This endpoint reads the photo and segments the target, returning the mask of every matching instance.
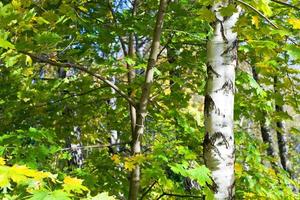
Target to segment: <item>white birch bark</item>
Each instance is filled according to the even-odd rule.
[[[119,151],[119,147],[118,145],[114,146],[114,145],[119,143],[120,141],[119,139],[117,130],[111,130],[111,134],[110,143],[112,145],[111,149],[112,148],[115,154],[116,153]],[[117,108],[117,99],[118,98],[114,97],[109,100],[109,104],[112,110],[116,110]],[[112,76],[111,81],[114,84],[116,84],[116,80],[115,76]],[[111,90],[112,94],[115,94],[116,92],[112,87]]]
[[[234,144],[233,121],[235,78],[235,71],[237,64],[237,34],[232,31],[238,19],[239,15],[239,11],[228,17],[221,16],[220,9],[227,6],[230,1],[223,1],[213,5],[212,10],[216,16],[216,20],[213,26],[214,30],[214,34],[207,44],[207,71],[208,75],[206,88],[205,103],[205,125],[206,135],[203,143],[204,147],[204,160],[207,167],[211,170],[214,183],[214,195],[216,200],[233,199],[234,193]]]

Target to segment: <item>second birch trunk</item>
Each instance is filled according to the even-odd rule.
[[[204,155],[204,160],[206,165],[211,171],[214,184],[214,196],[216,200],[233,199],[234,193],[234,162],[235,158],[234,151],[233,115],[234,107],[235,75],[235,70],[237,66],[237,34],[232,31],[238,19],[239,15],[239,11],[228,17],[221,16],[220,9],[228,6],[230,1],[223,1],[213,5],[212,10],[216,16],[216,20],[213,26],[214,30],[214,34],[208,42],[207,47],[207,80],[205,100],[205,131],[206,129],[205,138],[203,143]]]

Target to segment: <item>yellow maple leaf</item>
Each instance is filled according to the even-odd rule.
[[[259,26],[259,17],[257,16],[252,16],[252,20],[251,21],[253,25],[255,25],[256,28],[260,27]]]
[[[272,176],[273,177],[277,176],[276,175],[276,173],[273,169],[269,169],[268,172],[268,174]]]
[[[115,154],[116,155],[113,155],[111,159],[112,159],[115,164],[119,164],[121,161],[119,156]]]
[[[135,167],[135,163],[131,161],[125,161],[125,166],[124,164],[125,169],[129,170],[127,171],[132,171]]]
[[[75,178],[68,176],[67,175],[64,179],[63,189],[66,191],[71,191],[79,193],[82,193],[84,191],[88,191],[88,188],[83,185],[82,184],[83,180]]]
[[[236,172],[237,176],[240,176],[242,173],[243,169],[242,165],[241,165],[237,163],[236,163],[234,167],[235,170],[235,174]]]
[[[292,25],[294,29],[300,29],[300,19],[292,18],[287,20],[289,21],[288,22]]]
[[[9,177],[5,174],[0,174],[0,188],[9,187],[10,185]]]
[[[5,159],[1,157],[0,158],[0,166],[6,165],[5,164]]]
[[[63,179],[65,180],[63,181],[65,185],[71,185],[69,186],[78,185],[82,185],[83,180],[75,178],[69,177],[71,176],[67,176]]]

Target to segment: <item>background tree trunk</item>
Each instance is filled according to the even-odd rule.
[[[168,2],[167,0],[160,0],[160,4],[153,35],[153,41],[152,39],[151,49],[148,61],[147,68],[145,75],[145,81],[143,85],[141,97],[139,103],[138,103],[136,124],[134,134],[132,138],[132,146],[131,150],[133,155],[140,154],[141,152],[141,138],[144,133],[144,126],[145,120],[147,113],[147,107],[149,102],[149,98],[153,81],[154,69],[159,51],[160,45],[160,41],[162,30],[163,24],[163,20],[167,6]],[[137,200],[138,196],[140,184],[140,166],[136,165],[134,169],[133,169],[131,173],[130,181],[129,200]]]
[[[267,113],[263,111],[262,115],[264,118],[258,123],[260,123],[260,127],[262,139],[264,143],[268,145],[267,150],[267,155],[271,156],[271,157],[275,158],[277,157],[276,152],[274,146],[275,146],[273,137],[270,126],[267,123],[267,118],[266,120],[267,114]],[[262,87],[260,83],[258,74],[254,66],[252,66],[252,72],[254,80]],[[278,166],[279,163],[275,162],[271,162],[271,165],[274,167]]]
[[[237,34],[232,31],[238,19],[239,15],[239,11],[228,17],[222,17],[220,13],[220,9],[228,6],[229,1],[223,1],[213,5],[212,10],[216,16],[216,20],[213,25],[214,30],[214,34],[208,42],[207,47],[207,79],[204,114],[205,114],[205,138],[203,143],[204,155],[204,159],[206,166],[211,170],[213,182],[214,181],[215,199],[233,199],[234,193],[234,144],[233,121],[235,78],[235,71],[237,64]]]
[[[291,168],[288,156],[288,143],[286,133],[286,129],[285,122],[281,120],[276,122],[277,129],[276,129],[278,145],[280,161],[283,168],[285,170],[291,175]],[[278,83],[278,78],[276,75],[274,78],[274,92],[280,95],[280,92],[277,85]],[[275,101],[276,107],[276,112],[284,112],[283,105],[279,105],[279,103]]]

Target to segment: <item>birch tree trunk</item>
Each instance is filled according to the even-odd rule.
[[[132,146],[131,150],[132,155],[141,154],[141,138],[144,133],[144,124],[147,113],[147,107],[149,102],[149,98],[153,82],[154,68],[156,64],[157,58],[159,52],[161,33],[162,33],[163,21],[168,2],[168,0],[160,0],[160,4],[159,9],[157,14],[156,23],[154,28],[152,44],[145,75],[145,81],[143,85],[141,97],[139,101],[137,110],[136,111],[137,115],[136,124],[134,132],[132,139]],[[137,164],[131,173],[130,181],[129,200],[137,200],[139,191],[140,183],[140,166]]]
[[[110,144],[112,145],[111,148],[111,149],[113,152],[114,153],[118,153],[119,151],[119,147],[118,145],[114,146],[116,144],[120,142],[119,139],[118,135],[118,131],[116,130],[112,130],[110,131],[111,133]],[[117,99],[116,97],[112,97],[108,102],[108,103],[112,110],[116,110],[117,108]],[[112,76],[111,81],[114,84],[116,84],[116,80],[115,76]],[[111,90],[112,94],[115,94],[116,92],[112,87]]]
[[[207,47],[207,79],[204,114],[205,116],[205,128],[206,132],[203,144],[204,154],[204,160],[207,167],[211,170],[214,183],[214,195],[216,200],[233,199],[234,193],[234,162],[235,158],[234,151],[233,115],[234,105],[235,77],[235,71],[237,64],[237,34],[233,32],[233,28],[238,20],[240,9],[229,17],[225,17],[221,16],[220,11],[221,8],[227,7],[230,1],[221,1],[212,6],[212,10],[215,14],[216,20],[213,26],[214,30],[214,34],[208,42]]]

